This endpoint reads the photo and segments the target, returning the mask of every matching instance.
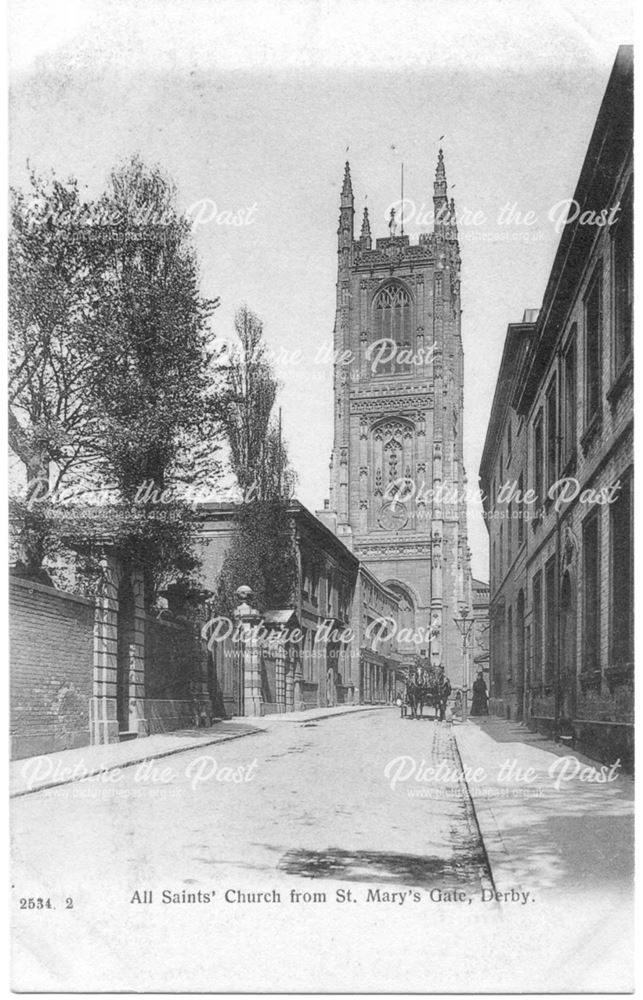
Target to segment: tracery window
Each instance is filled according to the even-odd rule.
[[[372,359],[376,366],[373,374],[389,374],[411,371],[410,359],[413,350],[412,333],[412,303],[410,295],[400,284],[387,284],[376,296],[373,303],[373,342],[388,341],[389,343],[371,350]]]
[[[399,418],[392,418],[377,424],[370,433],[369,480],[369,494],[373,499],[371,505],[371,527],[384,527],[380,520],[380,516],[383,506],[390,506],[397,496],[408,497],[409,492],[406,484],[412,482],[413,470],[415,466],[415,438],[413,426],[410,422]],[[405,521],[404,526],[411,527],[413,504],[407,501],[403,507],[395,508],[397,514],[401,515],[403,508],[408,511],[409,522]]]

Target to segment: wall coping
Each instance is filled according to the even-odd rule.
[[[94,608],[96,604],[94,600],[86,597],[57,589],[26,578],[20,577],[10,576],[10,588],[15,586],[45,594]]]

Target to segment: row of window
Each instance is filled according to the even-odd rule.
[[[561,658],[561,668],[576,677],[578,666],[585,677],[599,673],[603,666],[619,667],[633,662],[633,487],[631,473],[621,478],[621,489],[608,514],[609,546],[606,566],[602,551],[601,534],[602,526],[600,509],[593,509],[583,522],[580,563],[576,568],[581,587],[576,591],[571,572],[567,571],[562,580],[557,577],[557,563],[554,555],[533,576],[531,582],[532,624],[529,630],[524,629],[525,608],[523,590],[519,592],[515,607],[507,607],[502,623],[497,620],[493,629],[494,695],[501,696],[505,678],[509,683],[516,679],[520,687],[524,681],[525,651],[532,640],[531,683],[553,687],[557,674],[557,662]],[[608,663],[601,663],[602,620],[607,612],[609,616]],[[581,614],[580,665],[576,650],[576,622]],[[609,581],[608,591],[601,593],[601,582],[606,576]]]
[[[331,572],[328,577],[324,577],[325,605],[321,610],[325,614],[335,616],[342,619],[347,617],[350,594],[348,584]],[[305,595],[310,598],[311,602],[316,605],[319,600],[319,584],[322,577],[320,570],[317,566],[302,562],[302,589]]]
[[[540,409],[533,424],[534,490],[541,503],[553,484],[564,474],[575,453],[577,441],[579,329],[574,322],[564,343],[559,368],[552,375],[546,391],[544,404]],[[612,234],[611,256],[612,320],[612,379],[616,380],[632,356],[633,259],[631,192],[627,192],[623,204],[621,216]],[[602,382],[604,351],[603,262],[599,261],[595,266],[583,300],[583,399],[582,426],[586,432],[600,417],[602,410]]]
[[[526,506],[521,500],[524,494],[522,472],[519,478],[517,500],[508,504],[503,526],[501,521],[492,546],[492,572],[498,581],[510,565],[514,554],[513,542],[520,547],[524,541],[525,517],[536,512],[553,485],[569,471],[577,446],[579,332],[575,322],[565,340],[559,363],[548,384],[543,402],[533,423],[533,490],[538,502]],[[632,196],[628,187],[619,219],[612,233],[611,255],[612,301],[612,375],[616,380],[632,357],[633,253],[632,232]],[[583,368],[584,394],[583,426],[587,431],[600,416],[602,408],[603,318],[603,264],[598,262],[589,281],[583,303],[584,364]],[[497,471],[491,485],[491,506],[495,510],[497,500],[502,501],[502,487],[507,483],[513,445],[512,413],[508,418],[506,436],[506,458],[501,448]],[[521,434],[522,425],[519,421],[516,433]]]
[[[604,610],[609,612],[609,632],[608,667],[633,662],[633,525],[632,476],[621,477],[621,488],[614,503],[609,507],[609,564],[603,566],[601,532],[601,508],[594,508],[585,519],[582,526],[581,564],[578,568],[580,587],[577,606],[571,587],[567,591],[565,579],[561,584],[561,595],[557,591],[556,559],[552,557],[532,578],[532,594],[534,653],[534,680],[553,684],[558,653],[557,640],[559,618],[570,614],[574,621],[578,613],[582,616],[581,673],[590,674],[601,669],[601,651],[602,617]],[[602,605],[601,582],[607,576],[609,581],[606,609]]]

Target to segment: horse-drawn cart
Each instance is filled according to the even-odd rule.
[[[433,708],[433,715],[427,717],[442,721],[445,717],[447,702],[452,690],[449,680],[445,675],[443,668],[416,667],[410,669],[408,673],[403,694],[400,699],[401,717],[409,717],[415,719],[424,718],[424,707]]]

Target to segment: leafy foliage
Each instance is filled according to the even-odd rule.
[[[94,547],[109,541],[144,566],[149,594],[169,577],[193,573],[197,565],[190,538],[191,508],[178,498],[158,503],[152,495],[141,501],[141,486],[152,485],[156,494],[173,485],[216,480],[220,468],[215,460],[221,415],[220,378],[208,322],[218,302],[203,299],[199,291],[199,273],[187,220],[177,213],[175,188],[158,168],[149,168],[136,157],[112,172],[106,192],[96,203],[82,203],[76,181],[47,183],[32,175],[30,193],[12,192],[12,226],[10,242],[10,444],[26,467],[28,480],[40,480],[56,488],[71,481],[89,487],[110,486],[116,501],[98,508],[76,504],[61,513],[52,502],[13,502],[12,513],[25,563],[35,573],[44,559],[67,545]]]
[[[176,212],[174,188],[157,169],[148,169],[136,158],[111,174],[108,190],[97,207],[99,219],[119,220],[99,227],[94,273],[99,304],[89,343],[96,376],[93,402],[104,439],[104,456],[124,501],[133,500],[143,481],[151,481],[162,491],[169,479],[180,439],[183,448],[202,437],[205,429],[215,432],[211,422],[217,403],[212,397],[207,322],[217,304],[200,298],[199,275],[187,220]]]
[[[237,313],[234,323],[240,346],[232,355],[228,373],[228,394],[224,422],[230,447],[232,466],[245,498],[235,518],[237,530],[221,571],[215,603],[219,613],[231,615],[238,601],[234,592],[242,584],[252,587],[255,602],[262,609],[288,606],[294,600],[298,573],[293,517],[288,504],[297,479],[289,466],[287,451],[281,436],[281,429],[272,414],[279,387],[266,351],[261,320],[244,305]]]
[[[8,263],[9,277],[9,431],[11,447],[26,466],[29,479],[48,475],[51,463],[57,464],[56,486],[72,468],[90,460],[96,453],[99,431],[89,390],[93,382],[92,358],[87,349],[86,335],[93,318],[95,291],[91,282],[89,249],[76,238],[77,229],[70,221],[85,218],[89,207],[81,203],[77,183],[71,179],[66,185],[54,179],[48,182],[31,173],[31,189],[27,194],[12,189]]]
[[[241,506],[235,518],[237,528],[220,574],[215,602],[216,613],[230,616],[239,602],[235,592],[241,584],[250,586],[253,591],[253,601],[261,610],[291,606],[295,599],[298,575],[293,514],[289,512],[287,504],[280,497],[267,500],[257,499]]]

